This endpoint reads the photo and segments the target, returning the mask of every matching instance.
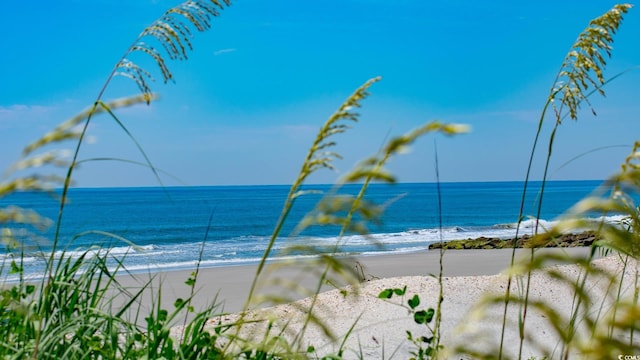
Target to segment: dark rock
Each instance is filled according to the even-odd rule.
[[[536,246],[532,246],[534,238],[530,235],[526,234],[516,240],[514,239],[505,239],[481,237],[474,239],[469,238],[465,240],[456,240],[439,243],[430,244],[429,249],[489,249],[512,248],[515,240],[516,248],[531,247],[570,247],[591,246],[599,237],[595,232],[587,231],[576,234],[565,234],[551,240],[543,244],[536,244]]]

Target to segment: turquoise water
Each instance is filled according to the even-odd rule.
[[[113,256],[127,254],[125,265],[130,271],[150,271],[192,268],[204,243],[202,266],[224,266],[257,262],[263,254],[288,192],[289,186],[219,186],[211,187],[72,189],[62,224],[62,231],[57,251],[63,250],[72,255],[79,254],[94,245],[111,247]],[[388,203],[381,223],[369,226],[371,237],[348,235],[341,251],[368,255],[375,254],[410,252],[426,249],[431,242],[485,236],[506,238],[514,236],[523,182],[488,182],[484,183],[441,183],[443,230],[439,231],[437,186],[431,183],[415,184],[371,185],[366,198],[379,204]],[[573,204],[600,185],[600,181],[560,181],[547,183],[540,222],[547,225]],[[294,238],[287,236],[304,215],[312,209],[321,195],[302,196],[296,202],[275,249],[275,255],[292,240],[329,248],[336,243],[338,229],[331,227],[315,227]],[[55,220],[58,209],[56,199],[47,194],[24,192],[0,200],[0,206],[13,205],[34,209]],[[42,256],[52,253],[51,244],[43,240],[53,238],[53,228],[39,234],[43,239],[28,242],[24,267],[27,275],[36,276],[43,272]],[[525,208],[525,215],[535,214],[538,183],[532,183]],[[90,231],[109,232],[126,239],[129,243]],[[329,186],[307,186],[308,190],[329,191]],[[360,186],[346,186],[344,192],[356,194]],[[533,220],[524,223],[524,233],[532,231]]]

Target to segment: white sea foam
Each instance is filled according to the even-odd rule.
[[[193,268],[198,264],[196,260],[202,250],[201,267],[227,266],[258,263],[270,239],[266,236],[242,236],[236,238],[205,243],[200,241],[166,244],[149,244],[141,246],[123,246],[106,249],[95,247],[54,252],[54,258],[58,260],[62,257],[76,259],[82,256],[89,258],[109,253],[108,259],[123,259],[126,270],[134,272],[168,270]],[[366,256],[390,253],[409,253],[427,249],[429,244],[441,241],[472,239],[481,237],[500,238],[506,239],[514,237],[518,223],[508,223],[491,226],[448,226],[441,229],[434,228],[414,229],[399,232],[375,233],[367,236],[359,235],[350,235],[342,237],[303,237],[278,239],[274,245],[270,261],[309,257],[306,253],[282,256],[281,251],[293,243],[303,244],[332,251],[334,246],[340,245],[339,250],[348,253],[356,253]],[[26,275],[35,279],[45,268],[45,262],[51,254],[43,253],[25,254],[22,260]],[[537,222],[540,231],[556,225],[556,220],[543,220],[527,219],[520,224],[519,235],[533,233]],[[596,222],[605,221],[609,223],[619,223],[624,220],[624,216],[613,215],[605,217],[595,217],[589,220]],[[6,254],[0,254],[0,259],[9,260],[10,256]],[[110,267],[115,268],[118,263],[114,261]],[[12,281],[10,276],[4,281]]]

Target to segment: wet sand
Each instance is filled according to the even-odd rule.
[[[236,266],[206,268],[200,269],[193,304],[197,310],[207,306],[214,301],[220,305],[220,312],[231,313],[240,311],[245,304],[249,290],[257,268],[256,264]],[[422,252],[359,257],[350,260],[355,268],[355,260],[364,267],[364,274],[367,279],[377,279],[394,277],[439,274],[439,251],[430,250]],[[443,276],[468,276],[495,275],[510,266],[512,249],[490,249],[488,250],[454,250],[445,252],[443,259]],[[131,276],[120,276],[119,281],[126,287],[135,289],[152,279],[152,286],[157,290],[162,279],[162,303],[170,305],[178,298],[187,298],[191,290],[184,283],[190,276],[192,270],[181,270],[155,273],[142,273]],[[278,269],[276,273],[269,275],[292,279],[298,275],[301,266],[294,264]],[[566,251],[571,254],[588,254],[588,248],[569,248],[567,249],[546,249],[542,251]],[[315,284],[310,275],[300,280],[301,284],[311,286]],[[518,249],[516,258],[529,255],[531,251],[524,249]],[[325,285],[322,290],[332,290],[335,286]],[[273,266],[266,265],[267,270],[271,270]],[[298,296],[296,300],[304,296]]]
[[[343,358],[407,358],[415,347],[407,340],[406,329],[420,336],[426,335],[424,325],[417,326],[405,307],[397,305],[401,299],[382,300],[377,297],[383,289],[407,287],[407,297],[418,294],[421,300],[421,307],[436,307],[439,286],[437,279],[431,275],[439,272],[439,251],[362,257],[345,260],[347,265],[359,269],[366,279],[360,283],[358,293],[344,291],[343,284],[324,284],[318,297],[315,313],[338,339],[351,332],[345,345],[350,350]],[[472,344],[476,346],[494,346],[499,337],[503,308],[497,305],[484,314],[489,317],[479,321],[473,315],[481,298],[489,293],[504,293],[507,277],[503,272],[511,263],[512,249],[490,250],[449,250],[444,253],[443,266],[442,340],[446,348],[451,349],[457,344]],[[220,305],[208,324],[231,323],[238,318],[237,312],[243,308],[256,271],[256,265],[201,269],[193,302],[196,312],[215,301]],[[293,338],[300,332],[311,299],[298,292],[284,291],[282,286],[262,283],[255,298],[269,293],[287,301],[276,306],[268,302],[250,305],[249,319],[257,322],[243,328],[247,333],[260,337],[265,325],[264,319],[275,320],[273,329]],[[152,285],[156,291],[162,280],[162,303],[170,306],[176,298],[187,298],[190,289],[184,284],[191,271],[170,272],[119,277],[121,283],[132,288],[153,277]],[[524,358],[546,354],[557,354],[558,337],[545,315],[530,311],[527,322],[527,330],[537,342],[525,341],[523,354]],[[570,312],[574,291],[540,271],[531,277],[531,299],[547,301],[561,312]],[[303,262],[282,267],[270,265],[266,269],[267,279],[280,279],[279,285],[297,285],[315,290],[313,268],[304,267]],[[299,340],[301,349],[313,344],[318,356],[335,353],[342,343],[327,336],[321,328],[311,324]],[[505,337],[506,353],[516,356],[518,347],[517,314],[517,307],[513,306],[509,309],[509,322]],[[587,258],[591,248],[544,248],[537,251],[555,253],[565,252],[573,256]],[[613,274],[618,274],[623,267],[614,256],[595,260]],[[558,270],[570,278],[578,276],[579,268],[572,264],[557,266]],[[607,290],[600,290],[602,284],[588,283],[588,288],[593,289],[596,298],[605,296]],[[518,249],[516,259],[529,257],[531,253],[529,249]],[[142,296],[142,306],[151,306],[153,297]],[[174,335],[179,336],[181,329],[179,321],[173,329]],[[513,291],[517,291],[515,281]]]

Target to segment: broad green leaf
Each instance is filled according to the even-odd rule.
[[[15,274],[22,273],[22,268],[18,266],[14,259],[13,261],[12,259],[10,266],[11,265],[10,275],[11,274]]]
[[[393,289],[393,291],[396,295],[401,296],[405,294],[407,289],[406,285],[402,288],[404,289],[398,289],[400,288]]]
[[[414,297],[408,300],[408,304],[411,309],[415,309],[420,303],[420,300],[418,295],[417,294],[413,296]]]
[[[414,321],[418,324],[427,324],[431,322],[434,316],[435,312],[433,308],[431,308],[427,310],[423,310],[419,311],[414,314]]]
[[[384,289],[378,296],[378,297],[384,299],[388,299],[392,297],[393,293],[393,289]]]

